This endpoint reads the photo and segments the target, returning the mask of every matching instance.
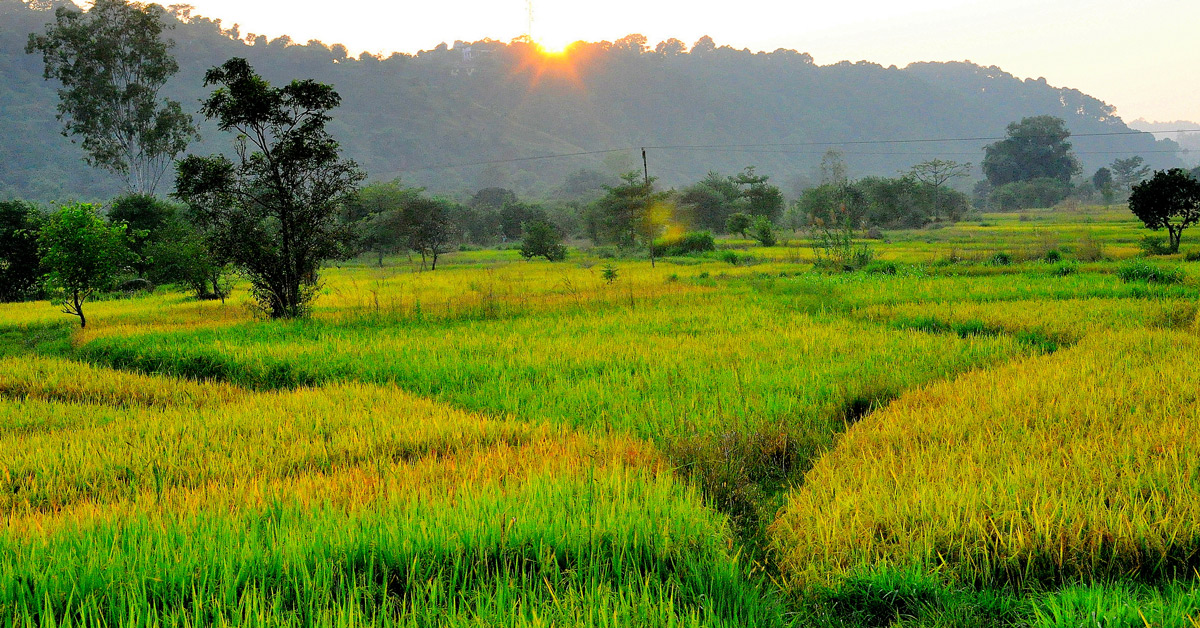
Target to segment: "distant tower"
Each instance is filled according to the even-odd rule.
[[[530,43],[534,43],[533,34],[533,25],[534,17],[533,0],[527,0],[527,31],[526,35]]]

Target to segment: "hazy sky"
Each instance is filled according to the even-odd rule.
[[[557,48],[576,40],[613,40],[631,33],[645,34],[652,44],[673,36],[690,44],[707,33],[719,44],[767,51],[782,47],[811,53],[818,64],[863,60],[902,66],[913,61],[971,60],[982,65],[996,65],[1022,78],[1045,77],[1052,85],[1074,87],[1114,105],[1126,122],[1141,117],[1158,121],[1200,120],[1200,0],[916,0],[837,0],[822,2],[799,0],[534,0],[533,37]],[[507,41],[526,32],[528,21],[525,0],[427,0],[422,2],[374,0],[190,0],[198,13],[270,38],[286,33],[299,42],[317,38],[328,44],[343,43],[353,52],[413,52],[445,42],[491,38]]]

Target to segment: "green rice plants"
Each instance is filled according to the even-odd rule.
[[[1162,284],[1177,284],[1183,282],[1184,276],[1182,270],[1154,264],[1144,260],[1137,259],[1124,262],[1117,267],[1117,276],[1126,282],[1142,282]]]

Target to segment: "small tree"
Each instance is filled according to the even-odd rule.
[[[1181,235],[1183,230],[1200,220],[1200,182],[1193,178],[1185,171],[1177,168],[1164,171],[1156,171],[1151,179],[1133,186],[1129,201],[1130,210],[1151,230],[1167,229],[1169,237],[1169,250],[1173,253],[1178,252]]]
[[[1092,178],[1093,185],[1101,194],[1104,200],[1106,206],[1111,205],[1115,195],[1112,172],[1107,167],[1100,167],[1094,174]]]
[[[77,204],[64,207],[49,218],[43,227],[38,241],[43,266],[47,272],[44,279],[45,288],[50,293],[53,303],[61,307],[63,313],[79,317],[82,328],[87,324],[83,306],[92,295],[112,287],[118,274],[137,258],[127,246],[126,225],[108,225],[98,214],[93,205]]]
[[[16,301],[26,298],[36,291],[41,273],[38,246],[38,234],[42,221],[42,216],[33,205],[18,201],[0,202],[0,302]]]
[[[669,217],[670,209],[666,204],[666,194],[654,191],[655,177],[645,179],[637,172],[630,172],[622,175],[623,183],[617,186],[606,186],[606,195],[595,202],[592,209],[600,223],[600,231],[620,246],[629,246],[640,242],[646,245],[650,251],[650,257],[653,267],[655,260],[653,241],[659,237]]]
[[[339,209],[350,200],[365,176],[354,161],[341,159],[339,146],[325,128],[331,119],[328,112],[340,104],[340,97],[330,86],[310,80],[297,80],[277,89],[257,75],[245,59],[235,58],[206,72],[205,84],[219,86],[203,104],[204,115],[217,121],[221,130],[236,132],[236,163],[223,155],[204,157],[190,155],[178,164],[175,195],[191,207],[215,254],[234,263],[249,280],[258,304],[273,318],[304,316],[316,291],[321,263],[350,255],[354,238],[353,229],[340,218]]]
[[[227,263],[212,253],[202,235],[195,227],[177,217],[158,230],[156,237],[145,244],[145,265],[148,269],[147,276],[156,283],[181,285],[191,289],[195,297],[200,300],[219,299],[223,301],[231,292],[230,271]]]
[[[554,225],[545,220],[534,220],[524,225],[525,236],[521,246],[520,254],[526,259],[541,256],[552,262],[565,260],[567,253],[567,248],[562,242],[562,236]]]
[[[422,255],[422,268],[425,268],[427,260],[431,262],[430,270],[435,270],[439,257],[450,250],[450,246],[457,236],[457,229],[443,201],[421,197],[409,201],[403,208],[403,222],[406,226],[408,246]]]
[[[771,247],[777,245],[777,238],[775,232],[775,226],[767,216],[758,216],[755,219],[752,229],[751,236],[764,247]]]
[[[45,78],[60,80],[58,118],[65,121],[64,135],[81,136],[89,165],[111,171],[123,178],[128,192],[152,195],[166,170],[197,133],[178,102],[158,98],[158,93],[179,66],[169,53],[171,43],[162,41],[162,7],[117,0],[96,0],[86,14],[71,6],[60,6],[55,13],[56,22],[48,25],[45,34],[31,34],[25,52],[42,54],[45,66]]]
[[[942,187],[954,179],[967,176],[972,166],[972,163],[961,163],[950,160],[933,159],[913,166],[908,173],[910,177],[933,188],[933,215],[939,218],[942,214],[941,207]],[[952,221],[956,220],[958,212],[952,210],[946,212],[946,217]]]
[[[114,200],[108,214],[109,220],[114,223],[123,223],[127,225],[131,250],[138,256],[139,260],[134,267],[140,277],[146,276],[151,260],[145,255],[145,249],[148,244],[160,239],[160,231],[173,222],[175,217],[175,207],[153,196],[142,194],[126,194]]]
[[[1124,192],[1130,192],[1135,185],[1143,181],[1151,172],[1151,168],[1144,163],[1144,159],[1140,156],[1134,156],[1126,159],[1117,159],[1112,162],[1111,169],[1112,184],[1118,190]]]
[[[737,212],[730,215],[727,220],[725,226],[727,232],[740,234],[743,238],[747,238],[747,232],[753,225],[753,219],[747,214],[741,212]]]

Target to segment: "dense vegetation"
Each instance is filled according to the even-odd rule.
[[[703,41],[686,53],[673,48],[653,53],[638,37],[579,46],[564,61],[545,57],[528,45],[486,41],[385,58],[348,56],[345,47],[249,36],[210,20],[181,13],[187,21],[168,31],[180,69],[163,92],[192,110],[208,94],[202,85],[206,70],[240,56],[276,85],[302,76],[333,85],[344,99],[331,132],[376,181],[402,176],[407,182],[465,198],[478,189],[501,186],[535,198],[586,196],[641,161],[636,151],[438,170],[427,167],[641,146],[793,143],[797,146],[761,152],[650,149],[650,168],[664,187],[681,187],[702,179],[709,170],[733,174],[754,163],[791,197],[819,180],[815,173],[826,146],[804,146],[806,142],[999,136],[1008,123],[1031,115],[1061,116],[1074,134],[1128,130],[1109,105],[1073,89],[1051,87],[1041,80],[1019,80],[998,68],[962,63],[919,63],[899,70],[864,62],[818,66],[803,52],[752,53]],[[82,164],[80,150],[59,134],[60,123],[54,119],[57,86],[42,79],[41,59],[23,52],[29,35],[52,21],[51,13],[19,0],[0,0],[0,137],[0,197],[39,200],[102,199],[118,193],[119,182]],[[899,146],[885,151],[844,146],[851,177],[890,176],[938,154],[969,154],[960,160],[979,163],[986,140]],[[1130,137],[1075,137],[1087,174],[1117,157],[1145,154],[1155,169],[1181,165],[1147,134]],[[201,154],[228,148],[212,125],[202,127]]]
[[[680,238],[653,269],[647,261],[597,260],[596,251],[573,249],[570,263],[523,260],[518,249],[448,252],[436,272],[421,272],[419,259],[373,255],[329,269],[308,321],[256,320],[243,288],[225,303],[166,290],[91,303],[89,327],[73,330],[48,302],[0,305],[0,452],[5,468],[0,495],[10,523],[0,537],[0,609],[20,623],[211,625],[215,623],[381,625],[1082,625],[1190,625],[1200,614],[1196,584],[1195,399],[1196,264],[1178,256],[1140,259],[1141,223],[1127,211],[1084,209],[985,215],[939,229],[891,231],[868,246],[876,261],[857,272],[813,270],[813,241],[792,239],[773,246],[700,234]],[[153,213],[125,205],[127,218]]]

